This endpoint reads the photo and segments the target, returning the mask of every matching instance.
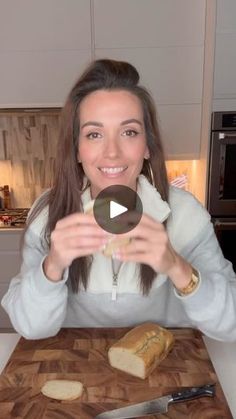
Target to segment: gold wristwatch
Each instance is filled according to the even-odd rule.
[[[197,287],[199,283],[200,279],[200,277],[198,272],[193,266],[192,268],[192,272],[190,281],[186,287],[179,289],[178,287],[178,293],[183,296],[191,294]]]

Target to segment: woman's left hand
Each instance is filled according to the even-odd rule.
[[[125,237],[129,237],[131,240],[129,244],[118,249],[112,256],[122,261],[129,261],[146,264],[150,266],[158,273],[166,274],[172,280],[176,287],[181,288],[185,287],[190,281],[192,269],[191,265],[180,256],[173,248],[171,244],[165,227],[159,222],[144,214],[143,214],[139,223],[134,229],[127,233],[118,236],[120,238]]]

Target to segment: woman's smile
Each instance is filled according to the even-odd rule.
[[[121,176],[123,173],[127,168],[127,166],[119,167],[100,167],[99,169],[105,177],[111,178],[115,178]]]

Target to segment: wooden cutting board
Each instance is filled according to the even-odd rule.
[[[128,329],[118,328],[116,329],[61,329],[57,336],[40,340],[27,340],[21,338],[0,378],[0,418],[5,419],[11,418],[24,419],[81,419],[94,418],[98,413],[162,396],[189,386],[199,386],[210,383],[216,383],[216,395],[213,399],[206,397],[185,403],[170,405],[168,414],[147,416],[148,418],[197,419],[227,419],[232,417],[221,387],[209,357],[200,332],[190,329],[173,329],[176,340],[173,350],[167,357],[146,380],[139,379],[111,368],[107,359],[107,350],[114,342],[126,333]],[[46,397],[41,394],[40,390],[45,381],[56,378],[78,380],[84,383],[84,391],[81,398],[71,402],[60,402]]]

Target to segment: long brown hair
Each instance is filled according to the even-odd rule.
[[[29,226],[45,206],[49,205],[49,214],[47,223],[44,233],[44,239],[50,247],[50,236],[58,220],[69,214],[82,211],[81,195],[83,191],[84,175],[82,165],[78,163],[77,158],[79,134],[80,130],[79,109],[81,101],[89,94],[97,90],[127,90],[138,97],[142,105],[147,143],[150,154],[149,162],[144,160],[142,172],[152,184],[153,180],[150,173],[150,165],[153,172],[155,186],[164,201],[168,201],[168,183],[163,148],[160,137],[155,107],[152,97],[146,89],[139,85],[139,75],[135,67],[129,63],[107,59],[100,59],[91,63],[75,84],[69,94],[61,115],[61,125],[57,153],[54,181],[52,189],[41,197],[33,209],[28,221]],[[86,290],[89,271],[92,261],[92,257],[81,257],[74,260],[69,269],[69,276],[73,292],[77,292],[82,284]],[[140,287],[145,296],[150,291],[156,272],[148,265],[140,264]]]

